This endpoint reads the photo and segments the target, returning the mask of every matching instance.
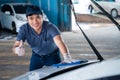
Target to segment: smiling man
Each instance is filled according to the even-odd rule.
[[[41,68],[45,65],[48,66],[62,62],[61,61],[59,51],[59,49],[62,55],[63,55],[64,61],[65,62],[71,62],[71,57],[68,50],[63,41],[61,37],[59,29],[53,24],[49,22],[45,21],[43,21],[43,17],[41,9],[39,7],[31,5],[32,6],[29,6],[26,10],[26,15],[28,23],[27,23],[22,26],[21,27],[16,40],[13,47],[13,52],[19,54],[22,52],[24,52],[24,48],[21,47],[25,41],[26,40],[30,46],[32,50],[32,54],[30,62],[30,67],[29,69],[30,71]],[[17,53],[16,51],[17,49]]]

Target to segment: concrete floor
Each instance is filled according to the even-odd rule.
[[[120,36],[119,34],[120,32],[117,27],[116,27],[112,24],[97,24],[99,25],[95,24],[96,25],[92,24],[87,24],[89,25],[84,24],[80,24],[81,28],[83,29],[85,33],[94,45],[105,59],[111,58],[116,56],[120,54]],[[72,55],[77,55],[73,57],[76,57],[74,58],[81,59],[81,57],[83,58],[92,59],[96,58],[96,54],[95,56],[93,51],[85,39],[86,38],[82,35],[81,31],[76,31],[74,32],[63,33],[63,38],[67,41],[65,41],[68,46],[70,51]]]

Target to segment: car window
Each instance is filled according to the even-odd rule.
[[[30,5],[13,5],[13,7],[16,13],[25,14],[26,7]]]
[[[1,10],[3,12],[7,14],[9,12],[10,15],[14,14],[13,13],[13,12],[10,6],[8,5],[4,5]]]

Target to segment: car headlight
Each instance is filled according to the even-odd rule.
[[[22,17],[23,16],[16,15],[16,19],[21,21],[25,21],[27,20]]]

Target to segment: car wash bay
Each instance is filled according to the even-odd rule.
[[[47,15],[50,21],[57,25],[61,31],[65,31],[62,34],[64,40],[66,44],[69,48],[73,58],[76,59],[92,59],[96,58],[88,44],[80,31],[71,31],[71,27],[70,20],[71,22],[71,17],[69,17],[71,13],[69,13],[70,8],[68,3],[67,0],[14,0],[10,0],[10,2],[29,2],[35,5],[37,5],[41,7]],[[28,71],[28,68],[30,56],[31,51],[26,42],[25,44],[26,54],[24,57],[19,57],[16,55],[12,54],[11,48],[15,40],[15,35],[12,35],[12,37],[7,36],[5,39],[1,39],[0,42],[0,80],[9,80],[9,79],[20,75]],[[120,53],[120,49],[119,40],[120,42],[119,35],[119,31],[112,25],[106,25],[102,24],[96,27],[93,27],[93,25],[88,25],[84,24],[80,26],[90,26],[89,29],[84,29],[84,30],[97,47],[102,54],[103,52],[103,54],[105,58],[109,58],[113,56],[115,56]],[[3,0],[7,2],[9,0]],[[55,7],[58,5],[60,5],[59,7]],[[99,39],[102,37],[104,37],[103,39]],[[97,41],[93,41],[96,39],[97,39]],[[110,49],[107,48],[108,45]],[[108,36],[108,35],[112,35],[113,36]],[[102,28],[99,27],[102,26]],[[50,1],[54,1],[52,2]],[[54,6],[53,4],[54,3]],[[109,26],[111,27],[108,27]],[[109,32],[106,32],[107,31]],[[106,33],[103,33],[104,32]],[[99,34],[100,33],[102,34]],[[105,34],[107,35],[104,35]],[[104,43],[101,43],[102,42]],[[112,54],[113,53],[115,54]]]

